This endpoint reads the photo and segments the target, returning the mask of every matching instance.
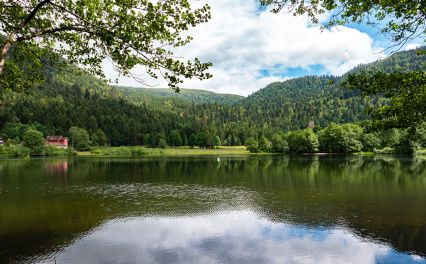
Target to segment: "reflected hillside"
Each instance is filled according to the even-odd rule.
[[[0,251],[0,263],[18,261],[55,251],[92,232],[109,221],[133,217],[185,218],[197,216],[248,210],[262,216],[275,223],[290,224],[307,228],[347,228],[360,237],[386,243],[398,250],[426,256],[426,161],[417,159],[368,157],[305,157],[261,156],[257,157],[222,157],[219,163],[216,158],[108,159],[34,160],[22,161],[0,161],[0,245],[9,245]]]

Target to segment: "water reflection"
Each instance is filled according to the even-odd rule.
[[[49,163],[47,163],[45,167],[47,175],[67,175],[68,169],[68,160],[60,160],[55,162]]]
[[[163,218],[159,217],[137,218],[129,218],[107,222],[98,229],[80,239],[56,254],[53,261],[60,263],[196,263],[350,263],[426,263],[425,259],[419,256],[399,253],[387,245],[374,243],[360,239],[345,228],[327,229],[309,229],[305,227],[273,222],[261,217],[250,211],[230,211],[230,212],[191,217],[181,217]],[[42,256],[37,263],[52,263],[52,256]]]
[[[186,262],[190,259],[200,262],[248,263],[252,262],[303,263],[404,263],[408,262],[423,263],[426,253],[426,160],[402,158],[340,157],[222,157],[220,162],[213,158],[91,159],[4,161],[0,161],[0,263],[54,263],[56,257],[57,263],[97,263]]]

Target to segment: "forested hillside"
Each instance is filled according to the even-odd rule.
[[[422,70],[426,70],[426,56],[418,56],[415,50],[411,50],[394,54],[386,59],[365,65],[361,65],[352,70],[348,73],[340,77],[326,76],[308,76],[277,83],[273,83],[253,94],[244,100],[242,104],[247,110],[253,120],[261,120],[269,125],[286,130],[293,130],[302,128],[313,122],[317,125],[323,127],[332,122],[339,123],[354,122],[364,120],[370,118],[366,110],[383,105],[384,99],[377,97],[363,97],[358,90],[350,90],[343,88],[341,84],[348,74],[361,71],[388,72]]]
[[[199,104],[222,103],[220,104],[234,104],[245,98],[242,96],[230,94],[220,94],[208,91],[203,90],[189,89],[180,89],[180,93],[176,93],[174,90],[167,88],[139,88],[131,87],[115,86],[115,88],[126,96],[132,101],[137,103],[141,103],[146,105],[157,104],[169,101],[173,101],[177,104],[186,104],[190,103]]]
[[[330,76],[309,76],[290,80],[280,83],[274,83],[257,92],[245,99],[243,103],[253,120],[262,120],[269,125],[277,127],[284,130],[296,130],[308,126],[309,124],[323,127],[331,122],[342,123],[358,121],[368,119],[365,109],[381,103],[380,98],[371,98],[359,96],[361,92],[342,89],[335,84],[340,79]]]
[[[407,71],[424,70],[425,68],[426,57],[418,55],[418,51],[426,50],[426,47],[421,47],[415,50],[411,50],[395,53],[385,59],[380,60],[373,63],[360,65],[349,71],[346,75],[354,72],[362,70],[375,71],[389,72],[402,71],[406,72]]]
[[[342,123],[359,121],[368,119],[367,109],[385,103],[384,99],[377,97],[362,97],[359,91],[343,89],[340,84],[345,77],[321,76],[309,76],[271,84],[246,98],[196,90],[182,90],[179,95],[170,90],[139,89],[122,87],[113,87],[69,65],[66,70],[58,71],[50,68],[46,74],[46,82],[24,93],[20,92],[5,91],[2,96],[0,111],[0,121],[3,137],[20,140],[27,125],[31,125],[47,135],[68,135],[70,127],[77,126],[87,130],[93,142],[101,135],[105,135],[111,145],[144,145],[157,146],[161,140],[169,144],[178,136],[180,144],[210,146],[219,140],[222,145],[242,145],[250,137],[258,138],[262,135],[271,138],[274,133],[305,128],[307,125],[325,127],[331,122]],[[366,69],[388,71],[420,69],[426,61],[425,57],[417,56],[415,51],[397,53],[389,58],[372,64],[359,66],[357,70]]]

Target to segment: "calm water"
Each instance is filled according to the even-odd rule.
[[[426,160],[402,158],[342,157],[263,157],[221,157],[220,161],[215,158],[101,159],[14,160],[0,161],[0,263],[88,263],[319,263],[426,263]]]

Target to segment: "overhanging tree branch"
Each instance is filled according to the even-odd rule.
[[[112,59],[122,74],[128,75],[133,67],[139,65],[147,67],[146,73],[157,79],[159,68],[165,69],[171,74],[166,76],[170,87],[175,88],[182,78],[196,77],[202,80],[212,76],[204,72],[211,64],[203,63],[196,59],[186,62],[172,57],[174,51],[165,49],[164,45],[175,48],[186,45],[191,39],[190,37],[180,37],[181,33],[211,18],[208,5],[193,10],[186,0],[170,0],[152,1],[138,0],[132,1],[112,0],[90,1],[60,0],[45,0],[29,1],[4,0],[3,6],[0,2],[0,28],[8,38],[0,49],[0,78],[8,52],[15,43],[27,42],[42,48],[58,44],[54,50],[69,62],[84,66],[90,72],[102,77],[102,61],[108,57]],[[6,8],[11,3],[16,4],[16,8]],[[29,3],[36,5],[29,11]]]
[[[46,35],[53,34],[58,32],[67,31],[84,32],[89,33],[93,33],[86,28],[73,26],[66,26],[62,27],[50,29],[49,29],[34,33],[26,36],[18,37],[16,40],[17,42],[29,40],[33,39],[37,37],[41,37]]]
[[[32,11],[30,13],[22,22],[16,29],[15,34],[21,30],[23,28],[35,17],[37,13],[42,7],[51,2],[51,0],[43,0],[43,1],[36,5]]]
[[[45,5],[51,2],[49,1],[51,0],[44,0],[35,6],[34,8],[26,18],[11,32],[3,44],[1,48],[0,55],[0,75],[2,74],[4,67],[6,58],[9,51],[12,46],[17,40],[16,41],[16,36],[19,32],[21,30],[28,25],[32,19],[36,16],[37,12]]]

